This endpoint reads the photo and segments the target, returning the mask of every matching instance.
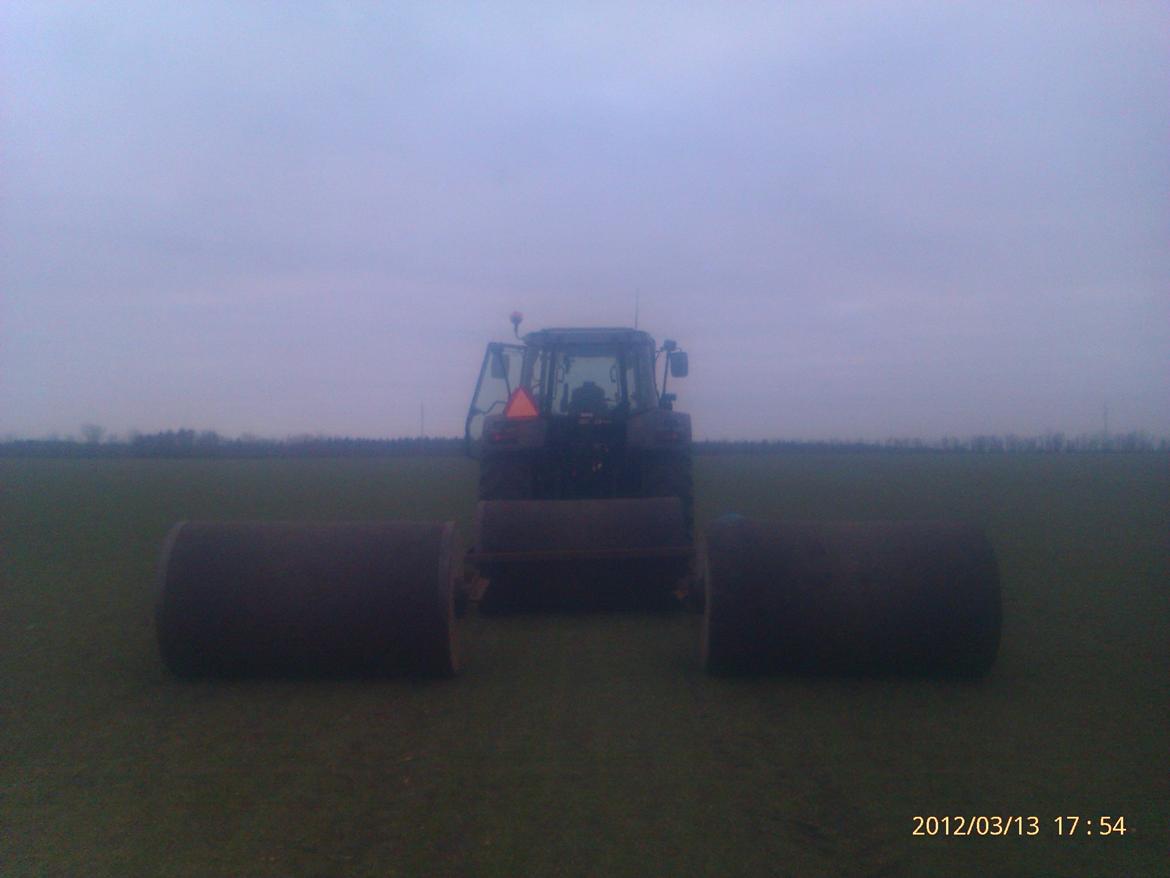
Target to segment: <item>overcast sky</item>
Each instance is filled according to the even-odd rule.
[[[428,435],[459,435],[485,341],[509,337],[508,312],[523,310],[526,330],[551,325],[631,325],[638,294],[642,327],[689,350],[692,375],[675,386],[699,437],[870,438],[1100,430],[1107,402],[1111,429],[1170,435],[1170,8],[1139,3],[621,4],[44,3],[7,1],[0,19],[0,435],[76,434],[84,421],[121,433],[183,427],[275,436],[306,432],[368,436],[414,435],[424,400]]]

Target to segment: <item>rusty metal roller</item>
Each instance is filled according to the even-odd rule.
[[[701,652],[705,668],[716,673],[754,673],[784,670],[819,672],[949,674],[975,677],[988,671],[996,658],[1000,638],[1001,608],[997,563],[990,544],[980,528],[955,522],[780,522],[725,516],[707,529],[705,571],[707,593]]]
[[[416,673],[446,675],[454,673],[458,664],[453,617],[453,592],[463,561],[454,524],[447,522],[290,523],[189,521],[176,524],[166,539],[159,564],[156,621],[159,646],[166,665],[179,676],[291,673]]]
[[[474,563],[491,583],[479,607],[486,612],[514,609],[607,609],[643,607],[664,608],[678,603],[672,593],[688,571],[693,550],[686,527],[681,502],[675,496],[643,499],[515,500],[480,502],[476,510]]]
[[[479,502],[476,512],[476,557],[486,562],[561,559],[588,559],[686,556],[691,552],[680,501],[675,496],[640,499],[566,500],[512,500]]]

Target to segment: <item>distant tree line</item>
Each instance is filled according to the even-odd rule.
[[[147,434],[132,434],[127,440],[106,434],[102,428],[89,424],[82,426],[81,439],[55,436],[35,439],[6,438],[0,442],[0,457],[151,458],[267,458],[448,456],[464,454],[464,440],[460,437],[406,437],[382,439],[304,435],[272,440],[249,435],[227,438],[213,431],[173,430]],[[703,440],[694,442],[695,454],[774,454],[822,452],[959,453],[998,454],[1011,453],[1170,452],[1170,437],[1155,438],[1139,431],[1122,434],[1082,434],[1071,438],[1061,433],[1048,433],[1040,436],[980,435],[966,438],[946,437],[935,440],[911,439],[888,439],[883,441],[799,440]]]
[[[413,437],[378,439],[309,435],[289,437],[285,439],[269,439],[246,435],[234,438],[224,437],[215,432],[181,429],[148,434],[134,434],[125,440],[117,439],[78,441],[71,438],[7,439],[0,443],[0,456],[17,457],[184,458],[369,457],[404,456],[446,456],[463,454],[464,438],[432,437]]]
[[[750,441],[720,440],[695,442],[695,452],[702,454],[765,454],[826,451],[837,452],[945,452],[984,453],[1056,453],[1170,451],[1170,437],[1155,438],[1141,432],[1118,434],[1083,434],[1072,437],[1056,432],[1038,436],[998,435],[979,435],[964,438],[948,437],[932,440],[917,438],[892,438],[879,441],[857,440],[853,441],[831,440],[766,440]]]

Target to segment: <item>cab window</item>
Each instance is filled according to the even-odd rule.
[[[601,415],[611,412],[624,402],[621,362],[618,351],[614,348],[581,346],[555,352],[550,361],[551,394],[549,398],[553,412],[568,415],[594,414]]]

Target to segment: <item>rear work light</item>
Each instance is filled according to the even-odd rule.
[[[504,416],[508,419],[529,419],[538,417],[539,412],[530,391],[526,387],[520,386],[512,393],[504,409]]]

